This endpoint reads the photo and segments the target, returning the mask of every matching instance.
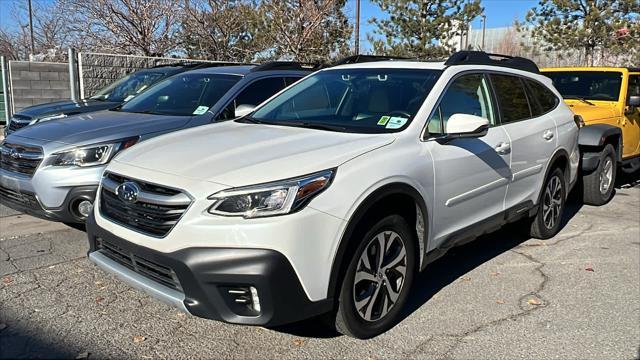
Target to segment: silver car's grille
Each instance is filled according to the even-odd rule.
[[[10,122],[7,129],[7,133],[11,133],[24,127],[28,125],[32,120],[32,119],[26,116],[19,115],[15,114],[10,120]]]
[[[138,255],[129,252],[124,249],[101,238],[97,238],[96,243],[97,247],[101,253],[122,265],[138,273],[164,285],[182,292],[180,283],[174,271],[168,267]]]
[[[127,178],[107,171],[103,177],[100,198],[100,213],[106,218],[137,231],[151,236],[160,237],[166,236],[179,220],[191,203],[191,198],[181,191],[139,180]]]
[[[40,204],[34,194],[27,192],[20,192],[7,188],[0,186],[0,199],[6,199],[15,203],[17,203],[26,207],[34,209],[40,208]]]
[[[32,176],[43,159],[43,152],[41,148],[32,146],[4,143],[0,149],[0,168],[13,172]]]

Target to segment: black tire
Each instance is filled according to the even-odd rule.
[[[542,188],[537,212],[534,218],[531,219],[530,230],[530,236],[539,239],[547,239],[553,237],[559,232],[565,207],[566,197],[566,181],[562,170],[556,167],[548,176]]]
[[[616,154],[613,146],[608,143],[600,153],[599,165],[595,170],[588,174],[583,176],[583,202],[588,205],[600,206],[606,204],[611,198],[613,194],[617,170]]]
[[[416,271],[416,249],[414,235],[404,218],[398,215],[389,215],[374,224],[361,239],[358,247],[350,261],[343,281],[340,288],[337,311],[335,315],[334,325],[336,330],[341,333],[353,337],[363,339],[374,337],[390,329],[395,325],[406,302]],[[380,253],[374,252],[379,234],[383,234],[383,242],[387,248],[383,257],[383,264],[389,264],[390,260],[397,259],[402,254],[401,250],[395,250],[398,246],[397,239],[403,244],[406,257],[404,257],[405,275],[399,287],[397,286],[400,272],[395,270],[402,267],[390,269],[378,271],[374,277],[379,283],[367,279],[356,282],[356,273],[361,274],[365,268],[361,258],[366,250],[372,269],[376,266],[372,263]],[[356,297],[362,297],[362,303],[366,302],[361,313],[356,308]],[[395,302],[390,301],[393,297],[390,291],[396,291],[397,297]],[[369,320],[365,319],[368,308],[369,312]],[[388,310],[385,315],[385,300]],[[365,272],[369,274],[377,271],[373,270]]]

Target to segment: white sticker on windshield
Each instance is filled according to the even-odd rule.
[[[135,95],[129,95],[122,101],[126,102],[133,98]]]
[[[210,107],[204,106],[198,106],[194,112],[192,113],[195,115],[201,115],[205,113],[206,113],[209,108]]]
[[[385,127],[385,128],[390,129],[396,129],[400,128],[407,123],[408,119],[407,118],[399,117],[391,117],[388,121]]]

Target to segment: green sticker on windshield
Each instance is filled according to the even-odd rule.
[[[382,126],[386,125],[390,118],[390,116],[382,116],[377,123],[377,125],[381,125]]]
[[[408,119],[407,118],[399,117],[391,117],[388,122],[385,128],[390,129],[396,129],[400,128],[407,123]]]
[[[201,115],[205,113],[206,113],[209,108],[210,107],[204,106],[198,106],[194,112],[192,113],[195,115]]]

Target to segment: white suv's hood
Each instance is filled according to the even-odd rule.
[[[338,166],[360,155],[393,142],[395,138],[392,134],[352,134],[292,127],[251,124],[243,124],[230,121],[225,123],[197,127],[158,137],[141,143],[118,155],[114,162],[193,179],[203,180],[234,187],[261,183],[294,177]]]

